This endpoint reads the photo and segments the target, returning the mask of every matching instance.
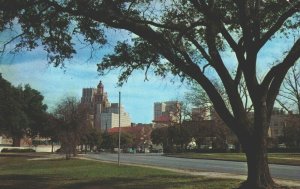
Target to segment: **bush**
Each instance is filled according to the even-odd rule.
[[[15,148],[11,149],[7,148],[4,148],[0,151],[3,152],[18,153],[28,153],[37,152],[35,150],[31,149],[21,149]]]

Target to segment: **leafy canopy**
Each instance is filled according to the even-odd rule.
[[[29,136],[36,136],[42,129],[44,122],[46,122],[46,112],[47,106],[43,102],[43,97],[40,92],[32,88],[28,85],[15,87],[13,86],[7,81],[0,76],[0,133],[4,134],[10,137],[16,138],[20,138],[26,135]]]
[[[246,108],[238,88],[243,77],[255,111],[265,103],[268,117],[270,117],[279,88],[289,68],[300,58],[300,42],[299,35],[295,31],[299,30],[300,4],[299,0],[257,0],[253,1],[245,0],[191,0],[187,1],[147,0],[140,1],[118,0],[102,0],[98,1],[80,0],[65,0],[61,1],[49,0],[1,0],[1,14],[0,31],[5,31],[13,29],[15,25],[20,25],[20,30],[16,36],[3,45],[13,41],[16,42],[15,50],[26,49],[31,50],[41,45],[48,53],[48,60],[56,66],[63,65],[64,59],[70,59],[76,52],[76,37],[93,47],[101,47],[107,42],[105,34],[107,29],[126,30],[132,34],[132,38],[117,43],[113,53],[106,55],[98,66],[98,70],[102,75],[107,70],[119,68],[122,72],[119,78],[120,85],[126,80],[134,70],[145,70],[146,76],[149,70],[161,76],[171,73],[183,79],[191,79],[199,83],[206,92],[221,117],[233,130],[238,131],[237,125],[247,125]],[[272,39],[282,35],[293,36],[295,39],[290,48],[265,75],[260,81],[256,72],[258,63],[264,65],[268,63],[257,61],[258,53]],[[228,97],[229,108],[212,81],[212,75],[220,80]],[[234,71],[228,69],[223,55],[223,51],[231,51],[235,57],[231,62]],[[246,126],[248,132],[252,131]]]

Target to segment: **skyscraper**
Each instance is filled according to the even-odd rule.
[[[99,128],[102,130],[108,129],[113,127],[117,127],[118,125],[119,115],[119,104],[117,103],[112,103],[112,104],[109,102],[107,93],[104,90],[104,86],[101,81],[100,81],[96,89],[94,88],[84,88],[82,91],[81,103],[88,109],[88,119],[93,127]],[[121,126],[129,126],[131,125],[131,121],[128,113],[125,112],[124,107],[121,106]]]
[[[180,121],[180,114],[181,110],[180,103],[177,101],[168,101],[164,102],[155,102],[154,105],[154,118],[153,122],[155,123],[155,126],[159,126],[168,125],[174,123],[179,123]]]

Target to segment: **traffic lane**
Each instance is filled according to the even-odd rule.
[[[277,178],[292,180],[300,181],[300,166],[283,165],[279,165],[271,164],[269,165],[272,177]]]
[[[172,168],[183,169],[203,171],[207,171],[222,172],[227,173],[229,169],[231,173],[238,174],[242,174],[246,175],[247,171],[246,163],[236,162],[224,161],[212,160],[190,159],[179,158],[160,156],[137,155],[129,154],[121,154],[120,161],[124,163],[131,163],[151,165]],[[117,154],[110,154],[89,154],[88,157],[101,160],[108,161],[112,161],[116,162],[118,158]]]
[[[143,154],[121,154],[121,162],[127,163],[142,164],[172,168],[190,170],[201,171],[216,172],[236,174],[243,175],[247,175],[247,164],[244,162],[224,161],[218,160],[192,159],[178,158],[155,155]],[[296,166],[280,165],[270,164],[270,170],[273,177],[283,179],[293,180],[300,181],[300,166]],[[97,159],[108,161],[117,161],[118,154],[102,153],[104,154],[89,154],[88,156],[92,158]]]

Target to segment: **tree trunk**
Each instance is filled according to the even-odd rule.
[[[267,154],[268,153],[260,151],[262,152],[258,152],[246,153],[247,158],[248,172],[248,177],[246,181],[240,186],[240,189],[288,189],[288,187],[284,186],[280,186],[275,183],[272,178],[269,169],[267,158]]]
[[[51,153],[54,153],[54,143],[55,142],[51,141]]]
[[[271,176],[268,163],[267,146],[267,140],[266,136],[262,136],[260,137],[255,137],[245,145],[242,146],[245,152],[247,158],[248,174],[247,180],[240,186],[240,189],[281,189],[286,188],[288,187],[283,187],[276,184],[273,180]]]
[[[13,137],[13,145],[12,143],[13,147],[20,147],[21,145],[21,138],[19,137]]]
[[[73,157],[77,156],[77,151],[76,147],[73,146],[72,149]]]

